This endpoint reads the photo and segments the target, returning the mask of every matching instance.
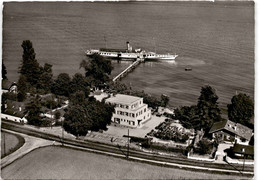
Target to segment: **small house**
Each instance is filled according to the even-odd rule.
[[[209,132],[210,133],[212,134],[212,138],[216,139],[220,142],[226,142],[245,145],[248,145],[253,133],[252,129],[249,128],[241,124],[233,122],[229,120],[225,120],[220,122],[214,123]]]
[[[233,148],[232,147],[232,152],[233,152],[235,156],[247,158],[250,157],[253,159],[254,157],[254,146],[247,145],[235,144]]]
[[[9,92],[15,93],[16,95],[17,91],[17,83],[16,82],[4,81],[2,85],[2,90],[3,88],[4,92],[8,91]]]

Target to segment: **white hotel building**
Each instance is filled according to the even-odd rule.
[[[106,99],[106,103],[116,104],[115,110],[115,114],[113,112],[112,121],[126,126],[137,127],[142,126],[143,123],[151,118],[151,111],[148,107],[148,105],[143,103],[143,98],[128,95],[119,94],[112,96],[110,98]]]

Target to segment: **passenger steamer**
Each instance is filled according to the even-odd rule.
[[[128,41],[127,43],[127,49],[112,49],[102,48],[98,50],[94,49],[87,50],[86,52],[85,52],[87,56],[91,56],[95,54],[95,53],[107,58],[115,59],[130,60],[136,59],[153,60],[175,60],[178,55],[166,54],[158,54],[154,52],[147,52],[143,50],[139,49],[132,50],[132,45],[131,47]]]

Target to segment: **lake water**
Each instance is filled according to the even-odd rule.
[[[17,71],[22,57],[22,50],[21,45],[22,41],[28,39],[32,41],[36,52],[37,60],[42,64],[46,62],[52,64],[55,77],[63,71],[72,75],[84,71],[79,69],[80,60],[85,59],[84,50],[92,48],[108,47],[115,48],[124,48],[127,40],[135,47],[153,51],[155,50],[159,53],[175,53],[179,55],[175,62],[168,61],[148,62],[140,65],[122,81],[136,89],[159,96],[164,93],[170,96],[170,105],[175,106],[195,104],[200,93],[201,87],[208,84],[216,89],[220,105],[224,108],[235,93],[247,93],[254,99],[254,2],[220,2],[216,3],[208,2],[131,2],[109,3],[61,3],[53,2],[51,3],[5,3],[3,18],[3,60],[7,68],[9,81],[17,81],[19,75]],[[115,68],[112,74],[113,77],[131,62],[113,62]],[[192,67],[192,71],[184,71],[187,66]]]

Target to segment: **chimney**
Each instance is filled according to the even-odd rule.
[[[129,43],[128,41],[126,42],[127,46],[127,50],[128,52],[132,52],[132,48]]]

